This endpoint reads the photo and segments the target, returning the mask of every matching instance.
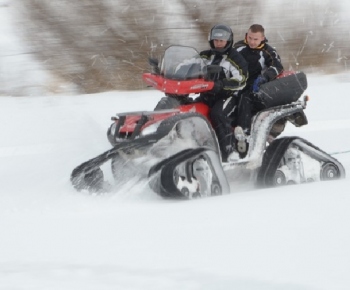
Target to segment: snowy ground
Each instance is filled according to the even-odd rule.
[[[166,201],[152,193],[147,187],[127,185],[112,195],[96,196],[78,193],[70,186],[69,177],[74,167],[109,148],[105,132],[111,123],[110,116],[122,111],[152,109],[162,94],[154,91],[137,92],[114,92],[90,96],[0,97],[0,289],[75,289],[264,289],[350,289],[350,248],[349,212],[350,200],[349,189],[350,179],[291,186],[280,188],[234,192],[230,195],[190,201]],[[287,127],[285,135],[300,135],[328,152],[350,151],[350,119],[348,114],[350,82],[338,82],[335,77],[309,76],[309,93],[311,100],[306,111],[310,124],[304,128]],[[335,155],[350,172],[350,152]]]

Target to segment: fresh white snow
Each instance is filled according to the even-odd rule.
[[[113,194],[99,196],[76,192],[70,185],[69,176],[74,167],[110,148],[106,135],[111,116],[118,112],[134,110],[151,110],[163,94],[151,90],[136,92],[113,92],[96,95],[32,97],[0,97],[0,104],[0,192],[0,289],[217,289],[348,289],[350,285],[348,270],[350,266],[350,231],[348,225],[350,200],[348,179],[330,182],[323,182],[269,189],[233,192],[229,195],[189,201],[175,201],[163,200],[148,189],[147,185],[135,185],[132,181]],[[350,104],[348,94],[350,83],[339,83],[333,77],[309,76],[309,94],[311,98],[306,112],[310,123],[302,129],[288,126],[283,135],[300,135],[328,152],[350,151],[349,131],[350,120],[345,109]],[[350,171],[350,153],[334,155]]]

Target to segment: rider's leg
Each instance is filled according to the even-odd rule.
[[[231,121],[232,121],[230,117],[235,109],[236,105],[236,101],[235,97],[229,97],[229,98],[218,100],[211,109],[210,114],[210,118],[214,129],[217,135],[218,140],[222,156],[223,161],[226,161],[229,154],[233,151],[234,147],[234,138],[233,134]]]

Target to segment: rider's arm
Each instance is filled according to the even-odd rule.
[[[262,74],[267,80],[268,81],[270,81],[276,78],[283,70],[283,66],[281,62],[281,60],[278,54],[275,49],[274,49],[270,46],[266,44],[264,50],[264,55],[266,68]]]
[[[223,80],[224,87],[224,90],[232,90],[234,91],[243,89],[245,87],[247,79],[248,79],[248,64],[242,55],[235,50],[237,49],[232,49],[232,50],[229,55],[228,54],[227,60],[229,63],[229,70],[232,76],[229,78]]]

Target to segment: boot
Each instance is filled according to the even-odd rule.
[[[240,153],[246,153],[247,149],[247,136],[242,127],[238,126],[234,129],[234,134],[235,138],[237,141],[237,151]]]

